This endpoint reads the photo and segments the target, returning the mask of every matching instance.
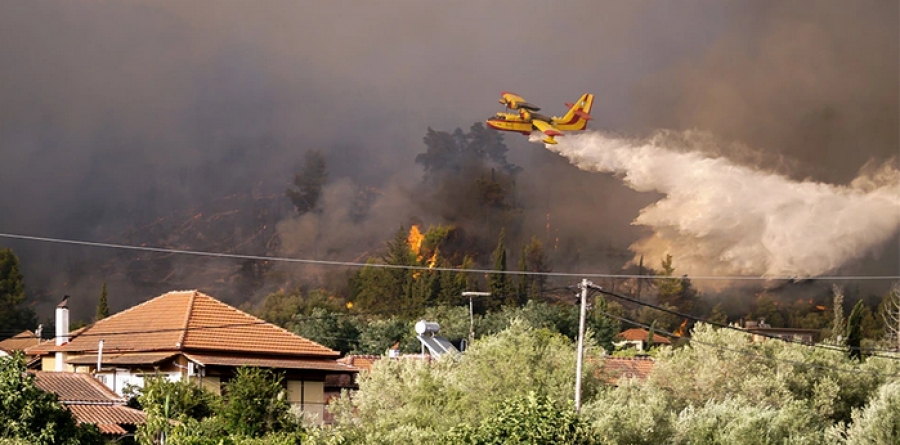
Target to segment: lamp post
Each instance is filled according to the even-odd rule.
[[[483,292],[467,291],[462,292],[462,296],[469,297],[470,321],[470,332],[469,345],[474,341],[474,320],[473,301],[473,297],[478,296],[489,296],[492,294],[489,292]]]

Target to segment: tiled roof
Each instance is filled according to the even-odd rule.
[[[129,351],[182,351],[193,350],[262,353],[333,358],[340,355],[335,351],[250,315],[198,291],[177,291],[167,293],[97,322],[56,350],[79,352],[95,352],[98,348],[98,340],[104,339],[104,352]]]
[[[34,372],[35,383],[40,389],[57,394],[60,401],[71,411],[78,422],[83,423],[95,424],[104,434],[125,434],[129,432],[121,425],[138,425],[146,422],[146,414],[141,411],[125,406],[126,401],[90,375],[61,372]]]
[[[8,352],[17,351],[23,351],[40,343],[40,339],[36,337],[33,332],[27,330],[7,339],[0,341],[0,349]]]
[[[128,432],[120,425],[137,425],[146,423],[146,414],[142,411],[131,408],[124,405],[102,405],[80,404],[66,404],[67,408],[71,411],[79,423],[86,423],[95,424],[103,433],[110,434],[124,434]]]
[[[649,335],[649,331],[644,329],[636,328],[631,328],[616,335],[616,339],[623,339],[629,341],[646,341]],[[654,343],[672,344],[669,339],[658,334],[654,333]]]
[[[375,362],[381,359],[383,356],[375,355],[349,355],[337,360],[341,363],[347,364],[355,367],[361,370],[370,371]]]
[[[40,389],[57,394],[62,403],[105,403],[109,404],[118,403],[124,404],[125,400],[88,374],[81,374],[62,372],[34,372],[35,378],[35,383]]]
[[[655,363],[653,359],[647,358],[611,357],[605,357],[603,361],[603,366],[600,372],[609,384],[614,384],[623,378],[634,378],[640,380],[645,380],[652,371]]]
[[[349,373],[357,373],[358,368],[329,359],[299,359],[291,357],[261,357],[232,355],[222,355],[191,353],[185,353],[185,357],[204,366],[214,365],[235,367],[246,366],[280,369],[318,370]]]

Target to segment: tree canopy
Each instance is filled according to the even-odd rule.
[[[20,271],[19,259],[11,249],[5,248],[0,250],[0,326],[3,326],[3,332],[0,332],[0,338],[13,335],[24,329],[35,329],[37,325],[37,317],[33,310],[23,306],[26,298],[24,278]]]

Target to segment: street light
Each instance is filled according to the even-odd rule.
[[[481,292],[469,291],[465,291],[461,293],[463,297],[469,297],[470,321],[470,332],[469,345],[474,341],[474,320],[473,301],[473,297],[478,296],[489,296],[492,294],[489,292]]]

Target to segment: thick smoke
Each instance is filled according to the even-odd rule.
[[[653,235],[631,245],[636,254],[656,259],[671,253],[682,272],[697,276],[710,275],[753,275],[767,277],[814,277],[836,271],[849,262],[866,256],[892,238],[900,228],[900,171],[888,164],[863,172],[847,186],[835,185],[812,181],[795,181],[781,175],[739,165],[724,158],[707,157],[697,153],[672,150],[665,145],[665,138],[634,140],[594,132],[565,138],[556,146],[547,146],[583,170],[615,173],[628,187],[640,192],[658,191],[666,196],[643,209],[633,223],[651,228]]]

